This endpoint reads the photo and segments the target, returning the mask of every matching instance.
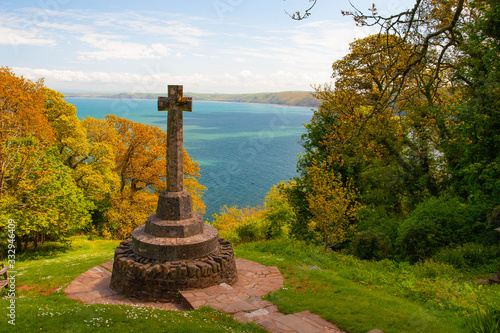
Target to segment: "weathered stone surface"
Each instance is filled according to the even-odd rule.
[[[170,192],[168,190],[164,190],[159,196],[156,214],[156,217],[161,220],[182,220],[192,218],[193,216],[192,202],[190,194],[188,191],[184,191]]]
[[[145,226],[145,232],[154,236],[160,237],[179,238],[184,238],[203,233],[203,226],[204,224],[202,215],[195,214],[190,218],[182,220],[163,220],[158,218],[156,214],[152,214],[148,219]]]
[[[147,258],[164,261],[186,260],[204,257],[215,251],[218,245],[218,234],[215,228],[207,224],[203,224],[204,229],[203,233],[188,237],[182,238],[157,237],[145,232],[145,226],[143,225],[135,229],[132,234],[133,251],[136,255]]]
[[[192,99],[183,97],[183,87],[180,85],[168,85],[168,98],[163,97],[159,97],[158,102],[158,111],[164,111],[168,110],[167,139],[167,191],[172,192],[178,192],[183,191],[183,180],[184,176],[183,169],[183,111],[192,111]]]
[[[172,300],[179,290],[189,290],[210,287],[221,283],[234,284],[237,280],[236,264],[233,254],[225,250],[222,246],[218,246],[215,251],[204,257],[190,260],[163,261],[154,261],[149,264],[141,264],[139,259],[130,259],[132,255],[126,256],[122,254],[120,259],[114,261],[110,287],[118,293],[143,300],[161,300],[165,301]],[[131,253],[132,241],[128,240],[119,246],[121,253]],[[212,266],[202,260],[212,261],[219,269],[213,271]],[[208,258],[219,258],[224,261],[223,265]],[[226,242],[222,239],[217,239],[217,245]]]

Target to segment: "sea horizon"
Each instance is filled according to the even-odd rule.
[[[218,213],[223,205],[240,207],[262,205],[266,194],[273,185],[293,178],[296,174],[297,155],[302,152],[302,147],[299,143],[301,135],[306,132],[303,124],[309,122],[313,113],[310,107],[301,107],[272,104],[231,102],[221,101],[195,101],[193,103],[193,111],[184,113],[184,146],[192,159],[200,164],[200,183],[208,188],[202,198],[206,205],[205,220],[211,220],[214,213]],[[109,114],[150,125],[157,126],[166,132],[167,112],[157,112],[156,100],[148,99],[129,99],[69,97],[65,100],[77,107],[77,115],[80,120],[89,116],[100,119]]]

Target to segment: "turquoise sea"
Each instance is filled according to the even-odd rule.
[[[301,153],[300,137],[305,131],[304,124],[310,121],[313,111],[309,108],[273,105],[218,102],[201,102],[193,101],[193,112],[184,112],[184,145],[190,156],[200,164],[200,183],[207,187],[203,200],[207,207],[205,219],[211,220],[214,213],[218,212],[223,205],[236,205],[240,207],[262,205],[264,197],[273,184],[289,179],[296,175],[297,155]],[[101,119],[109,113],[137,122],[157,126],[166,131],[167,113],[157,111],[157,100],[101,99],[75,98],[65,98],[68,102],[76,106],[78,117],[82,119],[88,116]]]

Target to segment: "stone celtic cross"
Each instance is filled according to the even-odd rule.
[[[167,188],[159,195],[156,213],[148,217],[145,224],[137,227],[132,233],[132,239],[121,243],[115,252],[110,287],[117,292],[149,301],[170,301],[177,298],[179,291],[209,287],[223,283],[234,284],[238,278],[234,253],[230,243],[218,237],[217,228],[204,223],[202,215],[194,213],[190,193],[183,188],[183,111],[192,111],[192,99],[183,97],[183,87],[179,85],[168,85],[168,97],[158,97],[158,111],[168,111],[167,138]]]
[[[192,98],[183,97],[183,85],[168,85],[168,97],[158,97],[158,111],[168,111],[167,134],[167,186],[166,190],[170,192],[179,192],[183,191],[183,181],[184,177],[183,168],[183,111],[192,111]]]

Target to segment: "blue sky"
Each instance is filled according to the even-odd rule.
[[[348,53],[348,44],[356,38],[363,38],[375,30],[356,27],[351,18],[343,17],[340,11],[352,8],[347,0],[319,0],[308,19],[301,21],[291,20],[285,12],[303,11],[311,5],[308,0],[189,0],[182,1],[150,0],[95,1],[55,0],[21,1],[0,1],[0,65],[11,67],[16,74],[32,79],[44,77],[47,87],[65,92],[164,92],[167,84],[183,84],[184,91],[204,93],[243,93],[300,90],[312,90],[311,86],[331,82],[331,63]],[[401,12],[409,2],[390,0],[377,6],[381,14]],[[364,10],[371,6],[371,1],[352,0],[353,4]]]

